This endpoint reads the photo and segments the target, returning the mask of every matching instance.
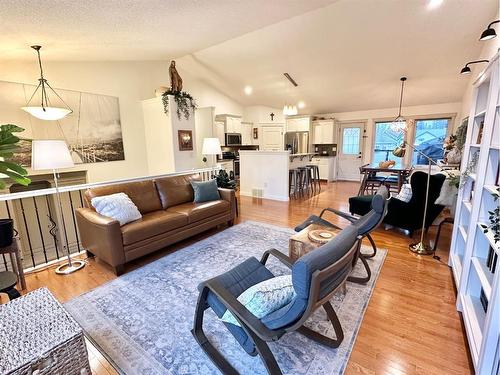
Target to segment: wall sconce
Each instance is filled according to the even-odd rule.
[[[482,33],[479,39],[480,41],[484,41],[492,39],[496,37],[497,36],[496,32],[492,27],[493,24],[500,23],[500,20],[496,20],[492,22],[488,25],[488,26]]]
[[[471,73],[471,69],[470,69],[469,65],[480,63],[487,63],[490,61],[488,60],[475,60],[477,61],[473,61],[469,62],[461,69],[460,74],[469,74]]]

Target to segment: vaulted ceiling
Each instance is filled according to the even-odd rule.
[[[26,46],[41,42],[46,48],[44,60],[163,60],[177,58],[180,73],[184,70],[212,85],[245,105],[264,105],[280,107],[286,102],[305,101],[305,113],[319,113],[397,107],[399,95],[399,76],[408,75],[405,105],[419,105],[460,101],[468,81],[458,74],[464,63],[478,56],[484,43],[498,43],[499,38],[486,42],[477,41],[481,31],[498,15],[498,0],[444,0],[440,6],[430,9],[428,0],[252,0],[245,1],[223,0],[199,1],[193,0],[89,1],[51,0],[39,1],[17,0],[1,0],[0,13],[2,28],[0,35],[0,59],[34,59],[33,52]],[[289,72],[299,85],[296,89],[283,77],[283,72]],[[243,89],[246,84],[253,87],[252,96],[245,95]]]

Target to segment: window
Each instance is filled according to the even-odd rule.
[[[424,119],[415,121],[415,132],[414,145],[415,149],[420,151],[431,158],[436,161],[444,157],[443,143],[446,136],[450,119]],[[428,164],[428,159],[414,150],[411,164],[416,165]]]
[[[392,155],[392,151],[403,142],[404,134],[403,132],[399,132],[392,130],[390,126],[391,122],[375,122],[375,135],[374,146],[373,163],[377,164],[382,161],[391,160],[389,159],[395,160],[397,165],[400,165],[401,162],[401,158],[398,158]]]
[[[342,153],[350,155],[359,154],[360,150],[360,131],[361,131],[359,127],[355,127],[349,128],[347,127],[343,129],[342,148]]]
[[[423,119],[415,120],[414,127],[414,138],[413,145],[417,151],[419,150],[430,157],[435,161],[443,159],[444,151],[442,146],[447,133],[450,120],[448,117],[444,119]],[[401,165],[402,159],[392,155],[392,151],[403,142],[404,136],[403,132],[393,131],[390,126],[392,122],[376,122],[375,127],[374,146],[372,162],[376,164],[382,161],[391,160],[396,161],[396,165]],[[428,163],[427,159],[423,156],[419,154],[410,147],[407,147],[407,154],[411,159],[411,165],[420,165]],[[412,136],[412,130],[410,129],[408,136]],[[407,142],[411,144],[412,140],[407,138]]]

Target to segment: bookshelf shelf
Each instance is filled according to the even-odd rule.
[[[487,224],[489,212],[494,210],[500,204],[500,200],[495,200],[491,195],[498,193],[498,171],[500,167],[500,146],[499,140],[500,116],[500,74],[498,52],[485,70],[483,79],[476,81],[473,88],[473,94],[461,169],[462,174],[472,165],[471,160],[476,159],[475,168],[469,175],[469,181],[459,190],[455,215],[458,219],[453,229],[449,263],[453,270],[453,274],[457,289],[457,308],[462,314],[476,375],[493,373],[495,364],[495,355],[499,351],[500,335],[500,241],[495,244],[493,232],[489,231],[485,232],[482,226]]]
[[[487,226],[487,224],[486,223],[478,222],[478,226],[482,234],[485,236],[488,241],[490,245],[495,251],[496,253],[500,255],[500,242],[496,242],[495,244],[493,233],[490,231],[484,232],[484,227],[482,226]]]
[[[488,301],[490,300],[492,287],[493,277],[494,274],[492,274],[486,265],[486,260],[481,258],[476,257],[472,257],[472,263],[474,267],[479,279],[485,295]]]

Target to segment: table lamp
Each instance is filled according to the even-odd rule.
[[[220,143],[219,138],[204,138],[203,140],[202,153],[204,155],[211,155],[212,157],[212,168],[214,168],[216,164],[216,155],[221,154],[222,152]]]
[[[86,262],[79,260],[72,260],[66,231],[63,211],[58,184],[57,169],[73,167],[74,164],[66,142],[62,140],[34,140],[32,143],[32,155],[31,168],[34,170],[52,170],[54,178],[57,204],[59,211],[60,218],[62,222],[61,231],[61,240],[65,239],[65,245],[68,262],[58,267],[55,272],[63,275],[72,273],[84,267]]]

